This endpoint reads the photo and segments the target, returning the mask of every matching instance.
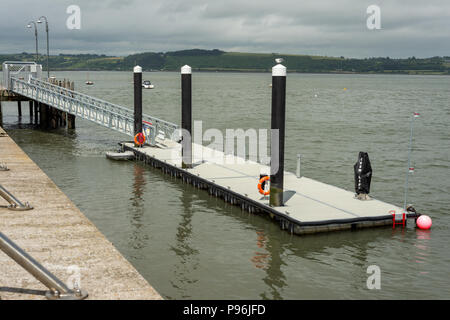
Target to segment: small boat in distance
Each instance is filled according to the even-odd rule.
[[[153,89],[154,87],[153,83],[152,85],[150,81],[146,80],[144,82],[143,80],[142,87],[145,89]]]
[[[87,85],[93,85],[94,83],[94,82],[89,80],[89,73],[87,73],[87,79],[85,83]]]

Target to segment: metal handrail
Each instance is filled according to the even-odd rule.
[[[46,293],[46,298],[53,300],[59,299],[70,300],[79,300],[84,299],[88,296],[87,292],[78,288],[74,290],[69,289],[65,284],[17,245],[1,232],[0,233],[0,249],[23,268],[49,289]]]
[[[73,114],[115,130],[132,136],[133,126],[133,118],[127,114],[118,113],[109,109],[99,107],[81,99],[77,99],[76,94],[69,94],[69,92],[64,93],[61,87],[54,87],[59,89],[57,90],[51,90],[52,88],[41,87],[37,84],[31,83],[13,78],[11,80],[13,91],[51,106],[63,111]],[[99,122],[98,120],[100,113],[108,117],[108,121]]]
[[[85,94],[52,84],[35,78],[31,78],[30,83],[34,82],[44,87],[49,87],[55,89],[55,91],[62,91],[67,93],[67,95],[75,95],[86,98],[92,101],[98,102],[104,105],[110,106],[124,112],[127,115],[131,114],[130,109],[101,99],[89,96]],[[178,126],[170,122],[148,115],[144,115],[142,116],[154,122],[157,122],[172,128],[175,130]]]
[[[4,84],[9,91],[11,87],[10,81],[13,76],[19,76],[23,73],[24,78],[29,78],[31,76],[40,77],[42,69],[41,65],[39,65],[34,62],[9,61],[2,62],[3,75],[4,79]],[[30,70],[32,66],[34,70]]]

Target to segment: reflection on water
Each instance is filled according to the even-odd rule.
[[[117,149],[117,142],[130,138],[77,118],[77,130],[68,131],[64,129],[45,131],[35,128],[28,116],[28,108],[23,108],[23,118],[17,119],[17,104],[2,102],[5,129],[33,160],[39,165],[153,286],[166,298],[221,299],[235,299],[394,298],[399,299],[420,298],[450,298],[450,280],[448,276],[450,231],[448,216],[450,205],[445,191],[450,190],[449,139],[450,77],[432,77],[289,74],[287,91],[286,168],[295,172],[296,153],[303,153],[302,171],[306,176],[348,189],[353,188],[353,164],[359,151],[368,151],[375,171],[372,183],[374,197],[396,204],[402,203],[408,136],[408,122],[410,111],[419,111],[423,116],[416,127],[414,159],[417,173],[411,180],[410,195],[417,209],[433,217],[433,229],[429,231],[416,230],[412,222],[404,229],[381,228],[297,237],[281,231],[278,225],[266,218],[250,214],[164,174],[139,162],[113,161],[104,158],[104,152]],[[193,76],[194,100],[194,119],[203,120],[204,128],[267,128],[270,124],[270,91],[266,86],[271,77],[265,74],[201,73]],[[174,73],[150,73],[151,78],[157,85],[156,89],[143,93],[144,112],[179,123],[179,75]],[[129,82],[130,74],[118,72],[94,72],[96,87],[84,87],[85,73],[58,73],[58,76],[78,81],[78,87],[89,94],[123,105],[132,106],[132,86]],[[376,264],[381,270],[381,290],[367,290],[367,268]]]
[[[281,258],[284,252],[283,248],[280,243],[276,238],[272,239],[271,236],[267,236],[262,232],[257,232],[258,236],[258,241],[257,245],[265,249],[267,253],[259,256],[259,257],[264,257],[263,260],[266,264],[264,268],[263,268],[266,274],[263,278],[264,283],[267,285],[267,290],[259,295],[261,299],[282,299],[283,297],[282,293],[284,288],[287,284],[286,279],[281,268],[284,264]],[[254,266],[258,268],[258,264]]]
[[[258,231],[256,232],[257,236],[257,246],[259,250],[254,252],[255,255],[251,258],[251,260],[256,268],[262,269],[266,269],[267,267],[268,262],[270,258],[270,254],[267,252],[266,247],[266,243],[267,239],[263,231]]]
[[[417,248],[415,258],[415,262],[421,264],[427,263],[429,260],[429,255],[431,254],[427,253],[430,251],[429,244],[429,242],[431,238],[431,231],[429,230],[422,230],[418,229],[416,230],[417,240],[414,245]],[[426,271],[420,271],[420,273],[424,274],[429,273]]]
[[[145,190],[146,183],[144,174],[144,168],[139,164],[134,163],[133,167],[134,179],[130,201],[130,210],[128,211],[128,215],[130,218],[130,223],[133,228],[132,236],[130,239],[130,245],[135,249],[139,249],[145,247],[148,240],[148,237],[145,230],[146,229],[142,230],[143,225],[142,218],[145,213],[145,202],[143,197]]]
[[[190,293],[188,289],[188,285],[195,283],[199,280],[190,276],[191,270],[196,270],[199,263],[196,257],[199,253],[193,246],[191,243],[191,239],[193,230],[192,221],[194,213],[194,207],[192,199],[193,195],[183,192],[181,196],[182,211],[176,231],[176,241],[174,246],[171,246],[171,250],[176,254],[178,261],[175,265],[174,278],[171,282],[173,286],[179,289],[182,298],[190,298]]]

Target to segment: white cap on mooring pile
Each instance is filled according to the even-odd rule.
[[[181,67],[181,74],[191,74],[192,72],[192,70],[190,66],[188,65],[183,65],[185,66]]]
[[[281,64],[278,64],[272,68],[272,76],[286,76],[286,67]]]
[[[138,65],[134,67],[133,72],[136,73],[142,73],[142,67],[141,67]]]

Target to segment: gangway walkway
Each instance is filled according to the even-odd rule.
[[[8,90],[25,97],[39,102],[62,111],[93,122],[107,128],[132,136],[134,135],[134,117],[133,110],[72,90],[52,84],[38,78],[39,72],[37,71],[40,66],[35,64],[19,62],[3,62],[4,80]],[[143,114],[143,131],[149,144],[154,146],[157,135],[162,139],[177,139],[177,125],[145,114]],[[14,72],[11,71],[12,67],[17,67]]]

